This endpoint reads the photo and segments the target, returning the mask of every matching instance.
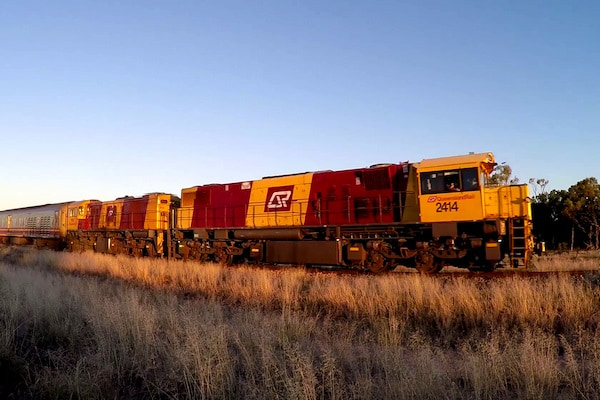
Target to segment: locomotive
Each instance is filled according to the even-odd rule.
[[[422,160],[414,163],[380,164],[365,168],[336,171],[323,171],[266,177],[258,180],[196,186],[182,189],[180,197],[163,193],[153,193],[140,197],[125,197],[110,201],[86,200],[10,210],[0,212],[0,244],[30,244],[78,251],[91,250],[98,252],[216,262],[226,264],[250,263],[323,265],[379,272],[401,265],[415,268],[422,273],[436,273],[447,265],[471,269],[492,270],[507,258],[511,267],[528,267],[533,249],[531,208],[527,185],[489,185],[489,178],[496,164],[492,152]]]

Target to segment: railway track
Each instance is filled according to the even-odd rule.
[[[437,277],[442,279],[455,278],[476,279],[480,278],[489,279],[498,279],[515,277],[524,278],[545,278],[553,276],[579,276],[600,275],[600,268],[594,269],[551,270],[499,268],[491,272],[479,271],[470,271],[466,269],[453,267],[445,267],[441,272],[434,274],[429,274],[425,276]],[[375,275],[364,271],[352,269],[345,269],[337,267],[318,266],[306,266],[305,270],[312,273],[321,274],[338,274],[356,276],[361,276],[370,275],[374,276],[415,275],[422,275],[415,268],[399,267],[394,270]],[[247,265],[247,267],[273,270],[273,271],[294,269],[299,267],[290,265]]]
[[[442,271],[436,276],[445,277],[483,278],[497,279],[514,277],[525,278],[545,278],[553,276],[560,276],[564,275],[575,276],[585,276],[599,274],[600,270],[596,269],[597,270],[558,270],[550,271],[526,269],[517,270],[505,269],[501,269],[490,272],[475,272],[461,271],[463,272],[450,271],[446,272]]]
[[[459,268],[450,266],[444,267],[443,271],[433,274],[428,274],[425,276],[436,277],[442,279],[460,278],[469,279],[497,279],[517,277],[522,278],[545,278],[553,276],[585,276],[596,275],[600,276],[600,265],[596,268],[589,266],[585,269],[580,268],[553,270],[513,268],[507,267],[498,268],[492,272],[478,271],[470,271],[464,268]],[[367,271],[352,269],[346,269],[335,266],[306,266],[302,269],[308,272],[318,274],[332,274],[356,276],[385,276],[418,275],[422,274],[414,268],[399,266],[394,270],[385,272],[378,274],[373,274]],[[252,269],[277,271],[296,270],[302,268],[297,265],[287,264],[240,264],[228,267],[223,264],[223,268],[235,268],[239,266]],[[0,262],[12,263],[21,258],[24,251],[34,251],[39,250],[32,246],[21,246],[17,247],[4,247],[9,251],[4,251],[0,256]]]

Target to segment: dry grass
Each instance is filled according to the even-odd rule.
[[[541,257],[534,256],[534,265],[537,270],[544,271],[554,271],[577,270],[579,271],[590,270],[600,271],[600,250],[588,250],[584,251],[564,252],[549,252]]]
[[[416,275],[374,277],[314,274],[299,269],[274,271],[81,254],[12,251],[0,253],[0,371],[13,371],[10,378],[0,378],[0,398],[10,393],[24,398],[107,398],[317,398],[336,399],[359,398],[600,398],[599,282],[597,277],[575,278],[558,276],[529,280],[516,277],[499,280],[439,278]]]

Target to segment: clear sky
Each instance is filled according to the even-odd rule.
[[[316,170],[356,168],[383,162],[418,161],[424,158],[492,151],[499,162],[506,161],[523,183],[532,177],[549,179],[549,188],[564,189],[587,177],[600,175],[600,1],[529,0],[507,1],[286,1],[8,0],[0,1],[0,209],[91,198],[103,200],[158,191],[179,194],[182,187],[257,179],[263,176]]]

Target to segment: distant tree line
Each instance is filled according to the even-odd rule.
[[[537,240],[545,242],[548,249],[565,250],[577,248],[590,249],[600,249],[600,185],[595,177],[589,177],[578,182],[565,190],[558,190],[546,191],[549,180],[532,178],[528,182],[531,188],[532,198],[533,230]],[[511,177],[513,171],[505,162],[497,166],[491,178],[491,183],[500,184],[515,184],[519,182],[519,178]]]
[[[534,234],[541,240],[545,241],[549,248],[563,250],[577,248],[600,249],[600,186],[595,176],[581,180],[567,190],[553,190],[549,192],[542,190],[538,193],[534,190],[532,209],[534,228]],[[538,181],[548,182],[544,180],[532,180],[530,182],[534,188],[540,188]]]

